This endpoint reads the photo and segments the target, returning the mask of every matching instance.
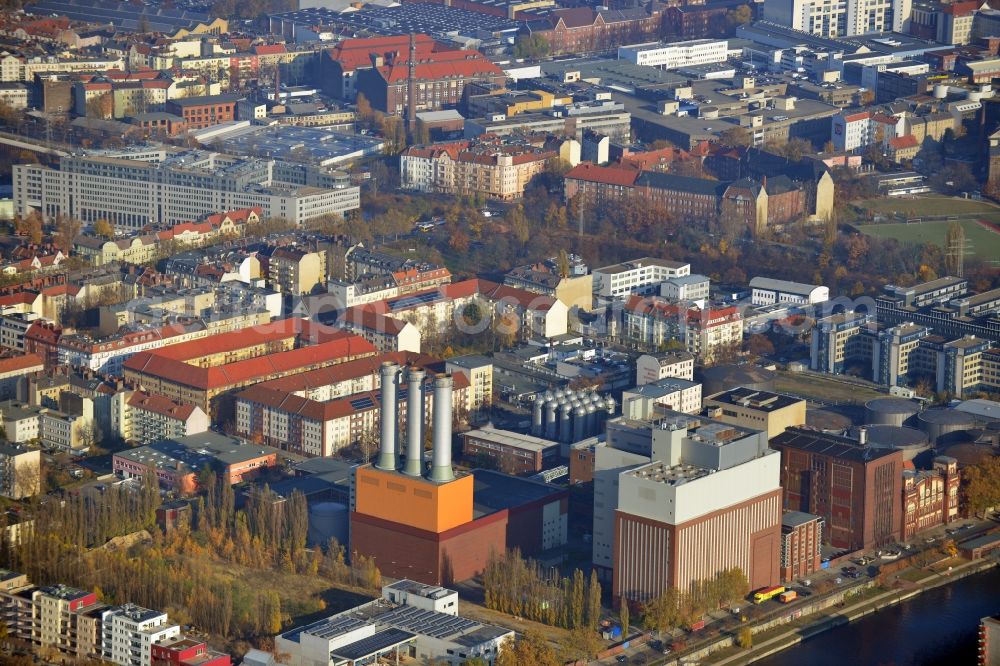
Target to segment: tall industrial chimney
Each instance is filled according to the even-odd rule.
[[[451,461],[452,431],[452,376],[444,374],[440,374],[435,377],[434,384],[433,425],[433,447],[432,468],[430,474],[430,480],[437,482],[446,482],[454,479]]]
[[[424,418],[423,383],[425,374],[423,370],[415,367],[410,367],[407,376],[408,386],[407,409],[407,431],[406,460],[403,472],[408,475],[418,477],[423,474],[423,426]]]
[[[415,34],[411,32],[409,36],[409,55],[407,85],[407,129],[410,134],[414,134],[416,130],[415,124],[416,120],[416,59],[417,55]]]
[[[397,430],[397,397],[398,365],[390,361],[382,362],[381,371],[381,431],[380,454],[376,467],[385,470],[395,470],[397,463],[397,448],[396,444]]]

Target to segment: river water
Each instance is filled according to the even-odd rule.
[[[976,664],[977,648],[976,638],[980,618],[1000,612],[1000,567],[924,593],[903,603],[857,621],[834,629],[756,663],[762,666],[955,666]]]

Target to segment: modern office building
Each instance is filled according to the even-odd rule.
[[[618,58],[643,66],[655,67],[666,70],[725,62],[728,57],[728,40],[698,39],[694,40],[664,43],[665,42],[655,42],[618,47]]]
[[[660,411],[651,418],[640,420],[623,417],[608,422],[606,443],[595,448],[594,486],[593,561],[600,574],[611,574],[613,598],[643,602],[671,587],[687,591],[696,581],[710,579],[723,569],[739,567],[754,588],[774,584],[779,580],[780,510],[779,455],[767,447],[767,434],[677,412]]]
[[[203,151],[172,153],[165,149],[149,148],[65,156],[53,167],[36,164],[14,165],[14,206],[19,215],[26,216],[34,209],[51,218],[58,214],[71,215],[90,225],[101,219],[109,221],[120,231],[139,230],[151,224],[173,224],[198,219],[219,211],[258,207],[264,218],[284,218],[296,224],[327,214],[341,215],[360,206],[359,188],[351,185],[347,173],[262,159],[251,159]]]

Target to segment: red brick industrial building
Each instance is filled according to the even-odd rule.
[[[502,70],[477,51],[467,50],[437,51],[432,54],[421,54],[418,49],[417,62],[414,70],[415,106],[418,112],[457,107],[462,100],[465,87],[469,82],[480,81],[502,87],[506,83],[506,77]],[[356,91],[367,98],[373,108],[391,115],[406,116],[409,102],[409,56],[406,48],[397,51],[371,55],[372,68],[359,70],[357,74]]]
[[[833,547],[854,550],[867,549],[899,542],[902,523],[903,451],[867,447],[852,439],[799,428],[790,428],[770,441],[770,447],[781,452],[781,481],[785,509],[819,515],[824,521],[825,538]]]
[[[548,44],[550,55],[598,53],[612,50],[624,45],[658,40],[661,32],[663,11],[659,3],[650,3],[645,6],[623,9],[580,7],[557,9],[544,17],[526,22],[521,34],[542,36]]]
[[[195,130],[234,120],[236,116],[236,107],[241,98],[238,94],[224,94],[223,95],[201,96],[173,99],[166,103],[166,112],[182,118],[186,125],[187,129]]]
[[[790,581],[808,576],[821,568],[821,548],[823,537],[823,520],[818,516],[797,511],[785,512],[782,517],[781,550],[780,560],[782,581]]]

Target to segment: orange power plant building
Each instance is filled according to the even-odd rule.
[[[433,446],[429,470],[423,454],[423,419],[407,419],[405,460],[401,466],[397,444],[397,411],[396,390],[402,374],[398,365],[389,361],[382,365],[381,447],[378,463],[355,470],[355,503],[351,518],[351,551],[374,559],[382,572],[394,578],[408,578],[429,584],[440,585],[468,579],[481,572],[492,550],[501,553],[521,539],[511,528],[528,535],[548,534],[523,545],[536,552],[565,541],[566,492],[549,486],[494,473],[455,473],[452,466],[452,376],[442,374],[434,377],[432,414]],[[407,414],[423,414],[422,369],[409,369],[404,374],[408,383]],[[509,496],[486,507],[480,499],[491,492]],[[507,483],[525,485],[512,491],[497,492],[490,487]],[[517,506],[508,502],[512,499],[521,502]]]

